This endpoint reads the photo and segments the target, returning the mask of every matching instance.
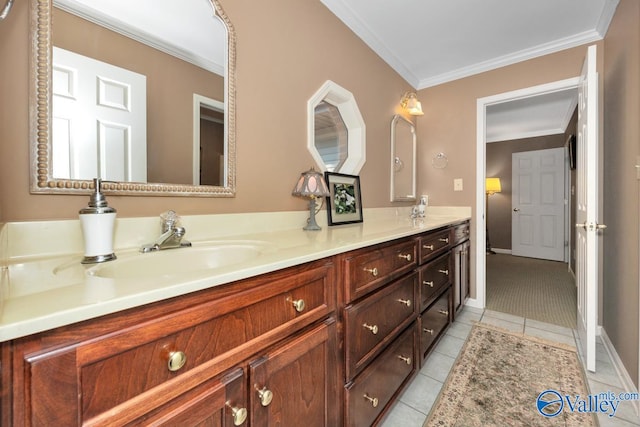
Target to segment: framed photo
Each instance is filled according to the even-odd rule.
[[[363,222],[360,182],[359,176],[350,175],[330,172],[325,172],[325,177],[329,190],[330,194],[327,198],[328,225],[332,226],[336,225]]]

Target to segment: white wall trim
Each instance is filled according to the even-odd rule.
[[[617,375],[622,385],[623,390],[629,392],[639,392],[628,372],[624,366],[622,361],[617,353],[613,344],[609,338],[604,328],[602,328],[600,332],[601,339],[605,349],[607,352],[612,362]],[[640,415],[640,400],[633,401],[628,401],[633,405],[636,415]]]

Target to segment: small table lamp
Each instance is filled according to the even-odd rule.
[[[315,219],[316,211],[316,198],[329,196],[330,193],[322,174],[316,171],[315,171],[313,167],[309,170],[302,173],[292,192],[292,195],[309,199],[309,203],[310,217],[307,224],[302,230],[321,230],[321,227],[317,224]]]

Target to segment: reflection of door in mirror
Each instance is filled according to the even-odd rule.
[[[53,174],[55,178],[90,180],[97,177],[107,181],[147,182],[146,117],[146,76],[62,49],[53,47],[52,84],[53,107],[52,112],[52,146]]]
[[[391,201],[411,201],[416,200],[416,136],[415,127],[412,122],[399,115],[395,115],[392,121],[391,131]]]
[[[225,156],[224,109],[224,103],[194,94],[194,131],[194,144],[193,159],[194,185],[205,185],[222,186],[226,185],[225,181],[226,173]]]
[[[327,171],[331,172],[338,171],[347,158],[348,154],[348,132],[339,110],[337,107],[325,101],[321,101],[315,108],[314,121],[314,144],[323,161]]]
[[[147,84],[147,107],[146,130],[147,146],[145,179],[139,177],[130,179],[139,182],[182,184],[194,183],[193,158],[191,144],[193,128],[192,108],[193,94],[198,93],[210,99],[221,100],[222,106],[225,98],[224,69],[220,75],[186,60],[182,60],[161,50],[151,47],[103,26],[101,21],[85,19],[60,8],[54,6],[52,24],[53,31],[52,40],[55,46],[146,76]],[[210,5],[203,1],[211,27],[224,27],[216,16],[212,16]],[[198,33],[195,38],[205,38],[210,45],[224,45],[221,40],[211,43],[211,34]],[[53,158],[53,170],[59,170]],[[117,171],[106,176],[117,176]],[[54,178],[66,179],[54,174]],[[54,52],[54,63],[58,60]],[[101,2],[94,2],[98,8]],[[114,181],[127,181],[113,178]],[[57,101],[53,98],[54,108]],[[182,31],[189,31],[184,26]],[[80,3],[91,3],[86,0]],[[184,24],[191,26],[191,22]]]

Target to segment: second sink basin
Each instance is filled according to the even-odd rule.
[[[196,244],[192,247],[166,250],[144,254],[138,253],[128,256],[123,256],[114,261],[92,267],[86,272],[90,275],[105,278],[120,279],[144,279],[173,276],[201,271],[212,270],[218,268],[248,261],[271,249],[268,244],[260,242],[219,242],[207,244]]]

